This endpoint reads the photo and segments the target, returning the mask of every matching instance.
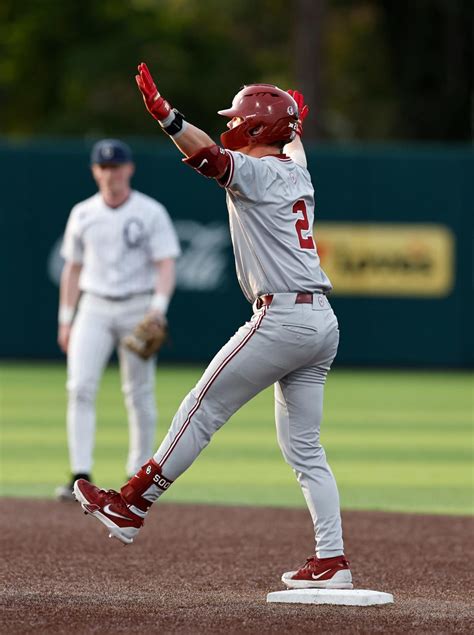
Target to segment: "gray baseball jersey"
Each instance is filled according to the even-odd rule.
[[[314,191],[308,170],[300,166],[284,155],[272,155],[258,159],[236,152],[227,151],[232,161],[227,179],[222,185],[227,188],[227,202],[238,280],[245,296],[252,303],[259,295],[270,293],[331,291],[331,283],[320,266],[318,254],[312,235],[314,216]]]
[[[67,260],[83,264],[80,280],[80,290],[107,297],[121,297],[150,291],[154,289],[156,272],[152,262],[168,258],[176,258],[180,253],[179,241],[165,207],[153,199],[137,191],[132,191],[127,201],[116,209],[108,207],[99,193],[77,204],[72,210],[68,221],[61,251],[61,255]]]

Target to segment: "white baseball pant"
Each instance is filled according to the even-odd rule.
[[[149,457],[153,450],[157,415],[155,399],[155,359],[144,360],[118,344],[121,338],[132,331],[148,310],[151,297],[149,293],[136,295],[126,300],[109,300],[86,292],[81,298],[76,318],[73,324],[68,353],[68,378],[67,382],[68,396],[67,425],[69,454],[72,473],[92,473],[96,417],[95,403],[98,386],[105,367],[114,349],[118,348],[122,390],[128,415],[129,433],[129,447],[126,469],[127,475],[134,474]]]

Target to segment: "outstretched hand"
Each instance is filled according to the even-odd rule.
[[[138,75],[135,76],[136,82],[141,93],[146,107],[152,116],[159,121],[165,120],[171,112],[171,105],[160,95],[149,70],[146,64],[143,62],[138,65]]]
[[[309,112],[309,107],[305,103],[303,94],[298,91],[291,89],[287,91],[293,98],[296,102],[298,107],[298,122],[297,133],[300,137],[302,135],[303,127],[303,123]]]

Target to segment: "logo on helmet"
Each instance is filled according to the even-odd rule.
[[[293,106],[289,105],[291,106],[288,106],[287,111],[289,115],[294,115],[295,113]]]

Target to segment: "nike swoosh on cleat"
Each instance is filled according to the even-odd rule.
[[[197,169],[199,170],[201,168],[208,163],[208,160],[207,159],[203,159],[201,163],[200,164]]]
[[[331,569],[329,569],[317,575],[316,576],[313,572],[312,577],[312,579],[316,580],[320,578],[325,574],[331,571]]]
[[[111,505],[109,504],[105,506],[104,505],[103,511],[107,514],[119,518],[130,521],[131,519],[113,511],[110,509]]]

